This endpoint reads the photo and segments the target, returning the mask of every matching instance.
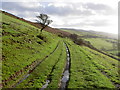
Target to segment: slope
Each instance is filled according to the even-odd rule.
[[[67,38],[60,38],[63,37],[68,37],[71,33],[67,33],[61,34],[62,32],[54,34],[54,29],[53,29],[49,27],[45,29],[48,29],[41,34],[39,33],[40,29],[31,24],[19,19],[10,16],[3,13],[0,13],[1,16],[2,14],[2,21],[0,21],[2,24],[2,84],[4,88],[41,88],[45,85],[47,85],[46,89],[47,88],[59,88],[62,81],[62,78],[68,62],[67,57],[68,56],[69,56],[70,60],[69,65],[70,63],[69,70],[70,70],[69,75],[70,75],[66,84],[66,88],[115,88],[119,88],[120,82],[118,71],[118,61],[105,55],[100,53],[85,46],[76,45],[73,41]],[[52,33],[47,32],[45,32],[50,30],[51,29]],[[68,55],[67,50],[69,49],[69,55]],[[68,49],[65,48],[68,47]]]
[[[2,15],[2,51],[2,79],[4,84],[8,86],[9,86],[9,81],[13,81],[12,82],[10,82],[10,86],[16,79],[17,78],[22,76],[27,72],[33,67],[34,67],[34,64],[40,61],[45,57],[51,53],[55,48],[57,44],[60,39],[60,38],[56,36],[58,35],[54,35],[50,33],[43,31],[43,34],[40,35],[39,33],[39,29],[29,24],[19,20],[11,17],[7,15],[3,14],[0,13],[0,15]]]
[[[80,46],[75,44],[72,42],[68,40],[67,44],[70,50],[71,54],[71,71],[70,80],[68,86],[70,88],[95,88],[102,89],[109,88],[107,89],[114,88],[120,88],[120,84],[119,73],[119,65],[118,61],[107,56],[96,51],[84,46]]]

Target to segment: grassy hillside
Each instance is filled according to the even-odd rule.
[[[119,56],[118,44],[118,40],[111,39],[101,38],[85,38],[85,40],[90,42],[93,46],[100,50],[112,55]]]
[[[71,39],[65,38],[61,38],[61,35],[51,34],[53,33],[46,32],[47,30],[40,34],[40,29],[26,22],[20,20],[11,16],[0,13],[0,16],[2,16],[2,20],[0,21],[2,24],[2,84],[4,88],[42,88],[44,84],[45,85],[47,80],[51,80],[50,81],[47,87],[48,88],[59,88],[61,83],[61,81],[65,67],[66,67],[67,59],[67,52],[65,44],[65,42],[70,51],[70,68],[69,66],[70,73],[70,77],[67,83],[67,88],[99,88],[103,89],[104,88],[119,88],[120,84],[120,81],[118,71],[118,61],[98,52],[89,48],[84,46],[76,45]],[[47,28],[46,29],[50,30],[50,29]],[[51,30],[55,30],[51,28],[52,29]]]
[[[103,54],[97,52],[89,48],[88,47],[75,45],[74,43],[70,42],[68,42],[68,45],[70,49],[71,53],[71,76],[68,87],[71,88],[102,88],[100,89],[105,88],[114,88],[120,84],[120,81],[118,71],[118,61],[115,60],[111,58],[106,56]]]
[[[2,68],[3,78],[1,79],[5,80],[9,79],[12,75],[26,67],[26,66],[31,64],[35,61],[39,61],[43,59],[46,55],[50,55],[48,54],[53,51],[57,44],[60,39],[60,38],[55,35],[52,34],[47,32],[43,31],[43,34],[39,35],[39,29],[29,24],[22,21],[16,19],[3,14],[2,15],[2,33],[3,33],[2,38],[2,60],[3,66]],[[23,72],[25,72],[24,69]]]
[[[78,30],[73,30],[69,29],[71,30],[62,30],[65,31],[70,32],[70,33],[79,35],[79,38],[81,38],[85,40],[90,42],[94,47],[100,50],[112,55],[118,56],[119,53],[118,48],[118,38],[117,40],[118,36],[113,34],[112,36],[112,34],[100,32],[101,33],[93,31]]]

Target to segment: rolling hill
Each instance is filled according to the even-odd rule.
[[[81,36],[89,35],[94,36],[105,38],[112,39],[118,39],[118,35],[116,34],[109,33],[96,31],[90,30],[77,29],[65,28],[59,28],[59,29],[69,32],[77,34]]]
[[[2,35],[1,40],[2,38],[2,69],[1,78],[2,82],[0,84],[2,88],[64,88],[70,88],[101,89],[109,89],[120,88],[120,80],[118,70],[118,63],[120,61],[104,53],[102,53],[96,49],[93,48],[93,46],[88,45],[88,43],[83,40],[80,41],[71,37],[74,34],[49,27],[46,28],[43,32],[44,33],[40,33],[40,25],[37,24],[20,18],[9,13],[1,11],[0,13],[0,17],[2,17],[2,19],[0,23],[2,23],[2,27],[1,31]]]
[[[75,30],[77,29],[60,28],[62,29],[60,30],[66,31],[71,33],[76,34],[80,37],[77,38],[81,38],[85,40],[90,42],[94,47],[102,51],[115,56],[119,56],[120,51],[119,53],[118,48],[118,35],[116,34],[107,33],[103,32],[98,32],[90,30],[90,31],[79,29]]]

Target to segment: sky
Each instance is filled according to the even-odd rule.
[[[27,20],[34,21],[38,18],[35,17],[37,16],[41,13],[47,14],[53,22],[52,22],[50,26],[54,28],[72,28],[79,29],[90,30],[106,32],[118,34],[118,1],[120,0],[3,0],[0,9],[4,10],[15,15],[26,19]]]

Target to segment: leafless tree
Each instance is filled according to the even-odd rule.
[[[35,16],[40,20],[36,20],[37,22],[41,24],[42,28],[41,29],[41,33],[43,29],[51,23],[54,21],[50,20],[49,21],[49,16],[45,14],[40,14],[40,16]]]

